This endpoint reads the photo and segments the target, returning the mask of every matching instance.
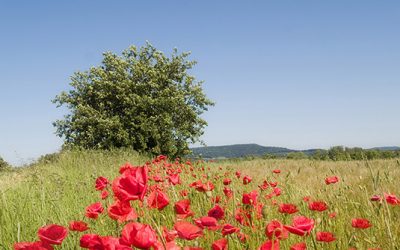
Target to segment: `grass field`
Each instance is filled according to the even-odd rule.
[[[294,243],[305,242],[308,249],[348,249],[352,247],[359,249],[400,249],[400,205],[391,205],[384,201],[370,201],[370,197],[374,195],[384,196],[385,193],[400,195],[400,161],[396,160],[389,160],[338,162],[302,160],[266,160],[232,161],[201,163],[194,167],[194,172],[181,172],[182,184],[164,189],[170,200],[170,204],[161,211],[141,207],[136,203],[132,204],[140,216],[141,223],[150,224],[158,234],[163,226],[172,229],[176,220],[173,204],[182,198],[179,193],[183,189],[188,190],[194,217],[185,219],[190,222],[206,214],[215,204],[210,200],[218,195],[222,197],[221,203],[225,210],[225,218],[219,221],[219,226],[228,223],[240,228],[241,232],[249,236],[248,242],[241,242],[238,236],[228,235],[229,249],[257,249],[268,239],[264,233],[266,225],[272,220],[277,219],[286,225],[291,224],[293,215],[278,213],[278,206],[282,203],[291,203],[296,205],[298,209],[297,215],[303,215],[315,220],[315,226],[309,237],[302,237],[290,234],[288,238],[280,241],[280,249],[289,249]],[[85,220],[90,226],[90,233],[119,236],[124,225],[108,218],[106,210],[97,220],[85,218],[85,209],[88,205],[101,200],[94,186],[97,176],[105,176],[111,180],[119,175],[118,170],[126,161],[140,166],[150,159],[131,152],[121,151],[109,152],[91,151],[89,152],[64,152],[56,160],[13,171],[0,174],[0,249],[11,249],[15,242],[36,241],[38,228],[51,223],[67,226],[71,220]],[[253,215],[251,222],[252,226],[243,226],[235,220],[234,211],[242,205],[242,194],[258,189],[259,195],[258,203],[263,203],[262,216]],[[222,237],[220,231],[204,230],[204,236],[190,241],[176,239],[177,244],[181,246],[200,246],[206,249],[211,249],[211,244]],[[70,232],[62,245],[54,249],[80,249],[79,242],[82,233]],[[212,181],[216,188],[210,192],[198,192],[188,185],[201,178]],[[282,192],[280,196],[265,197],[272,190],[260,191],[258,187],[264,180],[277,183]],[[328,204],[328,210],[321,212],[311,211],[303,197],[308,197],[312,200],[322,200]],[[336,240],[329,243],[316,241],[316,234],[320,231],[329,231],[335,235]],[[365,218],[371,222],[372,227],[365,229],[352,228],[351,222],[353,218]],[[222,179],[229,177],[232,181],[230,187],[235,195],[229,200],[224,198]],[[329,176],[338,176],[340,182],[326,186],[325,178]],[[243,185],[242,178],[245,174],[253,178],[249,185]],[[102,201],[104,205],[112,203],[112,198]],[[240,180],[234,175],[239,170],[242,174]],[[282,170],[280,174],[273,174],[274,169]]]

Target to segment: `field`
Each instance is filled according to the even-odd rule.
[[[186,247],[202,247],[206,249],[260,249],[277,249],[288,249],[296,243],[304,242],[309,249],[400,249],[400,201],[389,194],[400,195],[400,160],[353,161],[343,162],[301,160],[261,160],[188,163],[168,163],[161,158],[148,166],[149,186],[142,203],[136,199],[130,201],[131,206],[135,209],[140,223],[150,225],[158,240],[159,247],[169,245],[171,250]],[[53,249],[79,249],[80,239],[83,234],[120,237],[126,223],[123,219],[119,222],[110,218],[106,208],[114,202],[111,184],[105,187],[110,193],[109,197],[102,200],[94,185],[98,176],[105,176],[110,182],[119,175],[120,167],[129,161],[133,166],[141,166],[152,159],[134,153],[123,151],[106,152],[98,151],[83,152],[64,152],[58,158],[26,168],[0,174],[0,249],[12,249],[15,242],[33,242],[38,240],[37,230],[46,225],[57,224],[68,228],[71,221],[83,220],[91,228],[85,232],[70,231],[60,246]],[[293,217],[302,215],[313,221],[313,226],[304,231],[302,236],[292,232],[296,227],[292,224]],[[85,208],[96,202],[101,202],[105,209],[96,219],[85,216]],[[177,214],[175,203],[184,199],[190,200],[190,213]],[[167,172],[170,176],[179,173],[181,184],[174,185],[167,178]],[[231,223],[234,232],[223,236],[223,227]],[[312,210],[314,201],[323,201],[328,206],[326,210],[318,206]],[[189,222],[192,226],[187,226],[182,230],[177,224],[177,220]],[[218,204],[224,212],[223,216],[218,212],[207,213]],[[354,218],[367,219],[370,223],[352,224]],[[334,236],[322,238],[320,232],[330,232]],[[338,177],[338,182],[331,178],[331,185],[326,183],[326,177]],[[158,199],[162,195],[168,196],[168,202]],[[188,236],[186,231],[195,229],[196,233]],[[231,183],[224,186],[223,179],[230,179]],[[232,191],[232,195],[223,192],[224,188]],[[164,226],[168,237],[162,237]],[[91,248],[96,249],[127,249],[123,248]],[[155,200],[149,196],[157,192]],[[273,231],[266,232],[267,225]],[[378,195],[375,200],[370,200],[374,195]]]

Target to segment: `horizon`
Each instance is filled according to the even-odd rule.
[[[15,166],[26,164],[40,156],[60,150],[63,141],[54,134],[53,122],[67,113],[65,108],[58,108],[50,101],[60,92],[69,89],[69,77],[77,70],[83,71],[100,64],[103,52],[110,51],[119,54],[130,45],[141,46],[148,40],[158,49],[169,55],[175,46],[179,52],[192,51],[190,58],[198,62],[191,72],[199,80],[204,80],[203,88],[206,95],[217,104],[202,116],[209,123],[202,138],[208,146],[256,143],[299,150],[317,148],[325,149],[338,145],[367,148],[399,145],[400,137],[399,93],[400,33],[396,32],[400,17],[400,2],[379,2],[367,0],[325,2],[255,1],[250,4],[237,1],[166,2],[158,1],[134,3],[127,1],[112,3],[98,1],[95,6],[88,2],[67,2],[57,3],[50,1],[17,3],[13,2],[3,3],[0,9],[0,29],[4,37],[0,41],[1,64],[0,71],[0,114],[3,119],[0,125],[0,157]]]

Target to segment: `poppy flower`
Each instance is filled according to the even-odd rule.
[[[387,193],[384,194],[386,202],[391,205],[395,205],[400,204],[400,201],[395,195],[391,194],[385,194]]]
[[[101,176],[97,178],[95,182],[95,189],[100,191],[106,188],[109,183],[109,180],[105,177]]]
[[[301,236],[308,235],[314,227],[314,225],[315,223],[313,219],[308,218],[304,216],[295,216],[293,219],[292,225],[290,226],[285,225],[284,227],[291,233]]]
[[[228,187],[224,187],[223,191],[225,195],[227,198],[231,198],[233,195],[233,191]]]
[[[187,240],[192,240],[196,238],[201,237],[203,234],[203,232],[201,228],[188,222],[184,221],[179,221],[175,223],[174,228],[177,232],[180,239],[181,238]]]
[[[133,167],[128,169],[123,172],[122,176],[118,177],[113,181],[112,185],[112,189],[115,195],[118,199],[122,201],[139,200],[143,201],[143,199],[147,189],[148,177],[148,166],[142,167]]]
[[[265,242],[257,249],[260,250],[279,250],[280,248],[280,241],[278,240],[273,240],[275,241],[269,240]]]
[[[92,204],[87,207],[86,206],[86,211],[85,216],[89,218],[96,219],[98,218],[99,214],[100,214],[104,211],[104,207],[103,209],[101,202],[97,202],[93,204]]]
[[[178,217],[179,218],[183,219],[191,216],[194,214],[190,209],[190,200],[186,199],[179,201],[175,203],[174,207],[175,209],[175,211]]]
[[[101,244],[102,248],[99,249],[110,250],[132,250],[132,248],[125,244],[124,244],[120,238],[118,238],[110,236],[104,236],[106,237],[101,237]]]
[[[105,199],[109,196],[109,192],[107,190],[103,190],[101,193],[100,197],[103,201]]]
[[[315,211],[321,211],[319,212],[325,211],[328,207],[326,203],[322,201],[313,201],[315,202],[310,202],[309,205],[309,209]]]
[[[214,241],[212,245],[212,250],[228,250],[228,240],[225,238],[221,238],[221,239]]]
[[[253,206],[257,204],[258,193],[255,189],[254,191],[250,191],[252,192],[246,194],[246,193],[242,195],[242,203],[248,205],[253,205]]]
[[[25,242],[15,243],[14,246],[14,250],[53,250],[54,248],[50,245],[46,243],[41,241],[36,241],[38,242]]]
[[[243,177],[243,184],[245,185],[249,184],[252,180],[253,179],[249,176],[247,175]]]
[[[122,230],[122,242],[126,244],[127,245],[131,245],[137,248],[144,249],[148,249],[153,246],[154,246],[157,241],[157,237],[155,232],[152,228],[152,227],[148,225],[135,222],[130,223],[126,224]]]
[[[148,201],[148,203],[149,207],[154,208],[158,208],[156,209],[161,210],[169,204],[169,199],[165,193],[159,190],[155,190],[150,193],[150,194],[147,201]]]
[[[269,185],[269,184],[265,179],[262,184],[258,186],[261,190],[264,190],[268,189]]]
[[[332,233],[330,232],[317,232],[316,235],[316,239],[317,241],[326,242],[331,242],[336,240],[336,239]]]
[[[123,201],[116,200],[112,205],[108,207],[107,212],[108,210],[108,214],[111,219],[116,220],[120,223],[122,223],[128,221],[134,220],[138,217],[134,209],[133,209],[128,201],[123,202]]]
[[[280,169],[274,169],[273,172],[274,174],[278,174],[282,172],[281,171]]]
[[[87,224],[88,223],[86,223],[82,221],[71,221],[69,224],[69,230],[74,231],[82,232],[88,230],[89,228]]]
[[[339,179],[337,176],[333,176],[325,178],[325,182],[327,186],[328,185],[336,183],[340,180]]]
[[[369,199],[372,201],[380,201],[383,199],[378,195],[374,195]]]
[[[228,185],[232,182],[231,179],[227,178],[223,180],[223,184],[226,185]]]
[[[223,219],[225,214],[224,209],[217,204],[213,207],[213,208],[208,211],[208,216],[216,218],[218,220]]]
[[[291,246],[290,249],[291,250],[305,250],[307,249],[306,244],[305,242],[299,242],[301,243],[297,243]]]
[[[99,235],[95,234],[84,234],[80,239],[80,247],[84,248],[93,249],[101,249],[102,245],[101,237]]]
[[[171,183],[173,185],[181,184],[180,175],[178,174],[172,174],[167,177],[169,181],[169,183]]]
[[[240,208],[237,208],[235,212],[235,220],[239,223],[244,226],[249,226],[250,224],[251,214],[247,211]]]
[[[210,230],[217,230],[219,228],[217,219],[213,218],[215,217],[204,216],[200,218],[195,220],[195,224],[201,228],[203,229],[206,228]]]
[[[361,218],[355,218],[353,219],[352,220],[352,227],[355,228],[364,229],[368,228],[372,226],[369,220]]]
[[[226,224],[222,227],[222,231],[221,231],[223,236],[224,236],[234,233],[239,232],[240,230],[239,228],[234,226],[230,224]]]
[[[279,205],[279,211],[280,213],[291,214],[298,212],[298,210],[296,206],[297,205],[291,204],[287,204],[283,203]]]
[[[274,239],[273,238],[281,240],[282,239],[286,239],[288,236],[288,232],[284,227],[282,223],[281,223],[277,220],[272,220],[266,227],[265,232],[266,236],[270,239]]]
[[[67,237],[68,232],[67,228],[64,227],[59,225],[53,224],[39,228],[38,232],[38,236],[41,241],[51,245],[61,245],[62,241]]]

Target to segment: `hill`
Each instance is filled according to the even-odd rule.
[[[296,150],[280,147],[273,147],[263,146],[256,144],[234,144],[236,145],[213,146],[192,148],[193,156],[201,156],[204,158],[236,158],[253,155],[254,156],[259,156],[267,154],[280,155],[285,155],[291,152],[297,152]]]

